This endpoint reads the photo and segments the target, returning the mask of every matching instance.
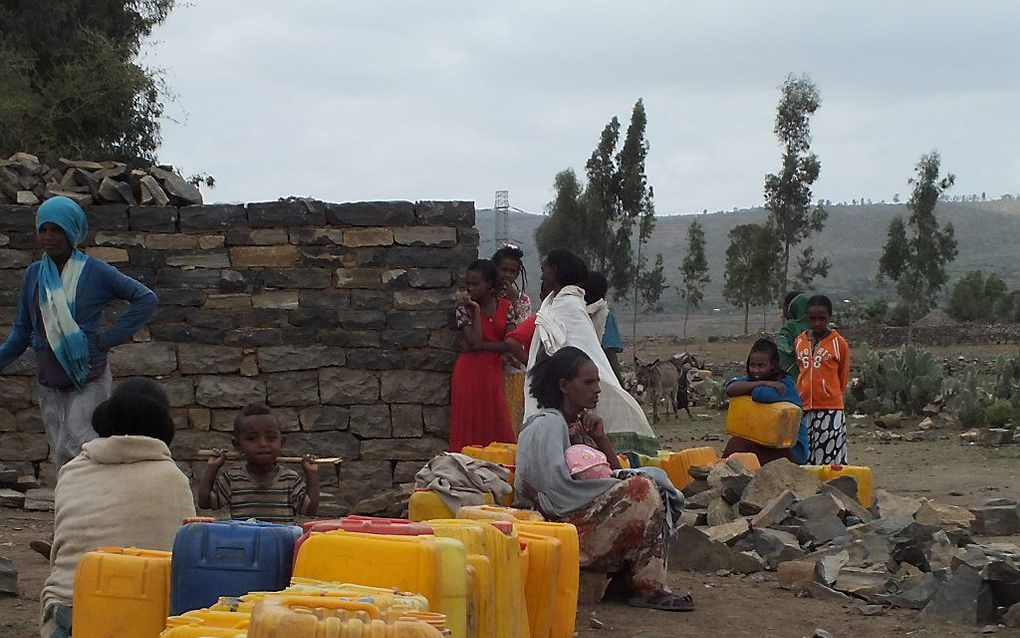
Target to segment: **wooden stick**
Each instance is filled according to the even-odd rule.
[[[328,464],[339,465],[342,461],[340,457],[318,457],[313,459],[313,462],[317,464]],[[295,456],[282,456],[277,458],[277,463],[292,464],[300,464],[304,462],[303,457]],[[202,449],[197,452],[197,457],[201,459],[207,459],[219,456],[214,450]],[[239,452],[231,451],[225,454],[226,460],[240,460],[243,458]]]

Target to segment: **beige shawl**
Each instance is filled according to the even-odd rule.
[[[129,547],[170,551],[176,534],[184,518],[196,516],[188,479],[175,464],[165,443],[153,438],[138,436],[115,436],[96,439],[84,444],[81,453],[61,468],[55,494],[54,540],[51,555],[51,571],[41,595],[42,615],[53,604],[71,605],[77,563],[84,554],[102,546]]]

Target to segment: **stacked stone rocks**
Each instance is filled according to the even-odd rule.
[[[111,352],[111,366],[118,377],[141,375],[157,378],[170,397],[178,430],[173,447],[174,456],[196,479],[201,472],[197,449],[229,446],[233,417],[246,402],[263,401],[273,407],[287,429],[287,451],[342,457],[339,490],[333,468],[322,468],[322,482],[342,506],[350,506],[411,480],[424,461],[447,447],[449,378],[456,355],[456,334],[452,327],[456,290],[466,266],[477,257],[478,234],[474,227],[474,206],[468,202],[383,202],[333,203],[293,199],[267,203],[173,207],[100,206],[88,208],[90,239],[84,249],[151,287],[161,300],[147,331]],[[35,401],[32,358],[28,353],[0,377],[0,463],[22,472],[46,461],[48,449]],[[9,331],[24,268],[37,256],[33,228],[35,207],[0,205],[0,331]]]

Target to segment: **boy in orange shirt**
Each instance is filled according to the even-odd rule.
[[[797,385],[803,403],[804,415],[809,432],[810,448],[808,463],[816,465],[846,464],[848,456],[844,406],[844,394],[849,381],[850,361],[850,348],[845,338],[828,326],[832,316],[832,304],[828,297],[820,295],[809,298],[807,316],[809,328],[798,336],[795,343],[795,350],[800,373]]]

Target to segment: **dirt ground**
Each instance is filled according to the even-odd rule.
[[[818,627],[838,637],[881,638],[893,636],[943,637],[952,638],[978,635],[978,628],[922,624],[914,611],[891,610],[880,616],[864,617],[860,610],[864,603],[840,603],[799,597],[778,587],[773,574],[764,573],[747,576],[721,576],[676,572],[670,575],[674,590],[693,592],[698,610],[688,614],[674,614],[629,608],[622,604],[608,603],[579,609],[577,629],[578,638],[666,638],[680,635],[797,638],[811,636]],[[940,440],[928,442],[880,442],[873,437],[874,427],[868,419],[849,420],[851,462],[873,467],[877,488],[958,505],[975,505],[991,498],[1020,498],[1020,445],[989,448],[960,445],[957,430],[940,430]],[[0,509],[0,554],[12,560],[20,573],[20,597],[0,597],[0,638],[35,637],[39,595],[48,567],[45,561],[27,549],[28,540],[44,537],[52,527],[52,515]],[[709,444],[720,450],[724,443],[723,414],[694,407],[694,421],[684,417],[659,423],[656,427],[665,446],[676,449]],[[748,343],[700,344],[691,349],[716,365],[740,361],[747,355]],[[991,346],[961,349],[937,349],[941,356],[991,357],[1010,348]],[[682,348],[665,343],[645,342],[641,354],[644,359],[670,354]],[[995,635],[1020,636],[1020,631],[999,628]]]

